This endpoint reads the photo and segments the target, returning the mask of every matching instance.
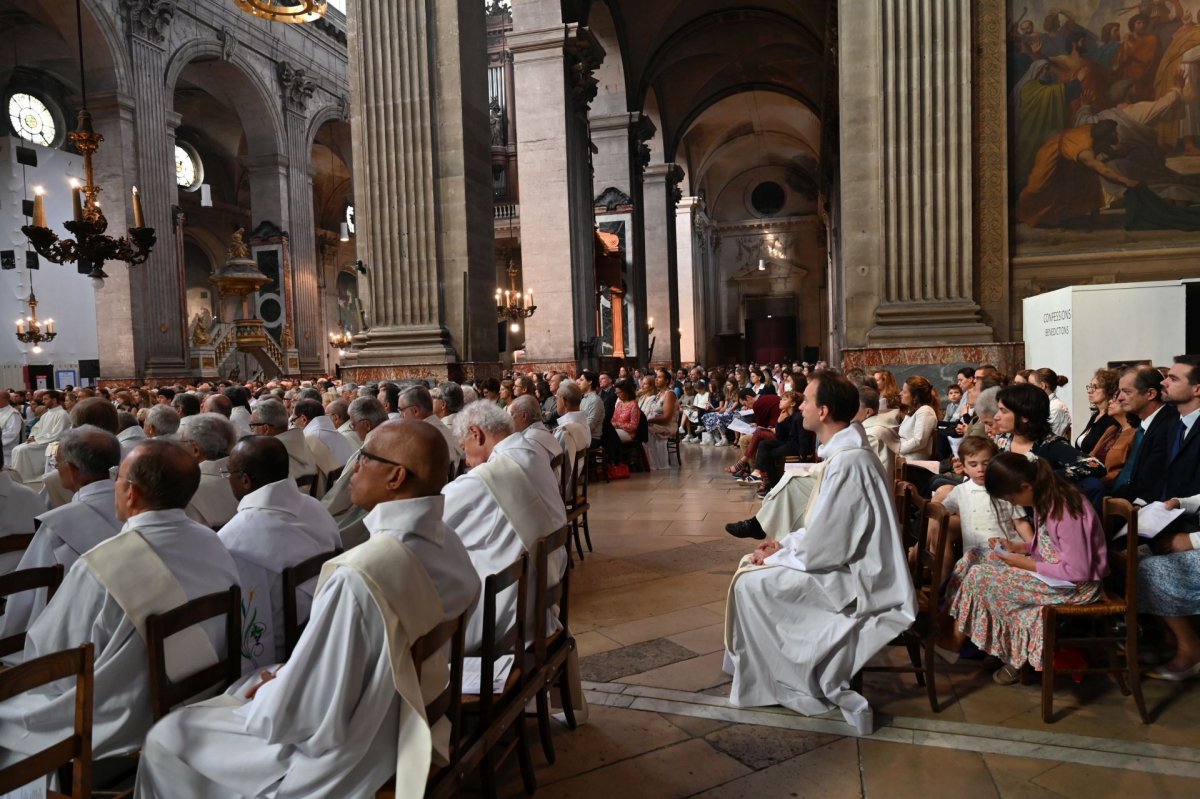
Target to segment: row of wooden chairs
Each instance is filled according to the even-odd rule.
[[[1043,668],[1041,680],[1041,712],[1044,724],[1054,721],[1053,694],[1056,675],[1066,674],[1103,673],[1113,675],[1123,695],[1133,695],[1142,723],[1150,722],[1141,688],[1141,671],[1138,655],[1137,582],[1137,512],[1133,505],[1125,500],[1106,498],[1103,508],[1104,525],[1111,552],[1118,534],[1125,529],[1123,592],[1116,591],[1116,574],[1109,574],[1102,600],[1087,605],[1048,605],[1043,607]],[[908,562],[917,600],[917,618],[913,625],[890,643],[906,647],[911,665],[867,666],[863,672],[915,673],[918,685],[926,688],[932,712],[941,712],[936,688],[934,644],[938,634],[937,620],[940,603],[941,577],[946,558],[956,555],[949,540],[948,513],[942,504],[925,500],[914,485],[901,479],[895,486],[896,511],[904,547],[915,545],[917,556]],[[1054,655],[1066,646],[1102,651],[1107,665],[1057,669]],[[1066,623],[1083,621],[1091,628],[1090,634],[1059,635],[1060,630]],[[862,672],[854,679],[855,688],[862,691]]]

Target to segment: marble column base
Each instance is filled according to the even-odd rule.
[[[869,373],[881,369],[893,371],[898,381],[912,373],[938,377],[935,387],[942,393],[945,384],[953,382],[955,371],[963,365],[978,366],[984,364],[994,365],[1002,374],[1011,375],[1024,367],[1024,344],[1020,342],[994,343],[977,343],[955,345],[900,347],[874,347],[842,350],[842,370],[860,368]]]
[[[458,382],[491,378],[499,379],[502,375],[502,366],[496,362],[456,362],[454,363],[424,363],[386,366],[355,366],[343,365],[341,375],[343,379],[362,385],[367,383],[393,380],[420,379],[438,381],[450,380]]]
[[[408,366],[420,364],[447,364],[455,362],[457,358],[451,343],[449,332],[441,325],[406,326],[387,327],[376,326],[354,336],[354,350],[344,356],[342,362],[343,368]]]
[[[886,345],[909,345],[976,343],[994,338],[992,328],[983,322],[978,304],[968,300],[923,301],[888,303],[881,304],[875,311],[876,325],[868,332],[867,341],[869,346]]]

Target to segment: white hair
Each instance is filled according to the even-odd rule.
[[[206,460],[217,460],[228,456],[237,439],[237,431],[229,419],[218,413],[209,412],[189,417],[187,423],[181,426],[180,439],[194,443],[203,454]]]
[[[177,411],[171,406],[159,404],[152,407],[147,414],[146,427],[153,427],[156,436],[174,435],[178,430],[180,425],[180,417]]]
[[[477,390],[472,385],[462,385],[463,401],[464,407],[479,400],[480,396]]]
[[[467,405],[455,416],[453,432],[457,440],[461,441],[466,438],[470,427],[477,427],[486,435],[506,437],[514,432],[513,420],[506,410],[495,403],[487,400],[478,400]]]

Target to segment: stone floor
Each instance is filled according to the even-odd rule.
[[[867,675],[864,692],[875,709],[878,729],[872,736],[856,739],[837,713],[809,719],[779,708],[739,709],[728,704],[729,679],[721,670],[724,598],[736,560],[750,547],[724,533],[725,523],[754,515],[753,491],[736,485],[721,469],[734,459],[730,449],[683,445],[684,468],[591,487],[590,519],[595,550],[572,571],[571,624],[578,642],[591,711],[590,723],[572,732],[560,727],[555,736],[557,759],[552,767],[537,753],[539,797],[595,797],[807,797],[926,797],[932,794],[972,797],[1200,797],[1200,681],[1178,686],[1148,680],[1143,686],[1155,722],[1142,726],[1132,703],[1105,677],[1090,677],[1079,684],[1062,680],[1055,695],[1056,723],[1042,724],[1038,686],[997,687],[979,664],[938,668],[938,689],[943,712],[931,713],[924,691],[907,675]],[[507,795],[520,794],[516,773],[508,773]]]

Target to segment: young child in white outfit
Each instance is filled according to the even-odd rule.
[[[960,523],[963,553],[972,548],[989,547],[989,539],[996,538],[1012,541],[1014,533],[1027,542],[1033,539],[1033,527],[1025,517],[1025,510],[1005,500],[991,498],[984,487],[984,478],[989,464],[998,451],[995,443],[990,439],[978,436],[966,436],[960,444],[958,456],[968,480],[954,487],[942,503],[950,514],[957,517]]]

